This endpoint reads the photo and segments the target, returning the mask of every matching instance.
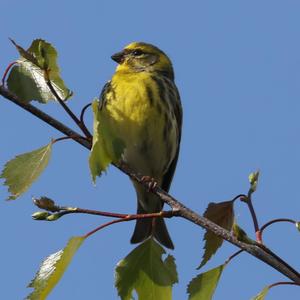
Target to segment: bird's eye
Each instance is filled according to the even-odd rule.
[[[135,56],[139,56],[143,54],[142,50],[138,49],[136,50],[135,50],[131,53]]]

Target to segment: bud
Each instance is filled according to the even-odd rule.
[[[299,232],[300,230],[300,222],[298,221],[299,222],[295,222],[295,225]]]
[[[53,212],[57,212],[61,210],[60,209],[55,203],[52,199],[49,198],[44,196],[45,197],[38,198],[40,199],[33,198],[33,201],[36,206],[42,209]]]
[[[62,215],[60,214],[51,214],[45,219],[48,221],[55,221],[59,219]]]
[[[35,220],[47,220],[47,219],[51,214],[48,212],[43,211],[40,211],[36,212],[32,214],[32,218]]]

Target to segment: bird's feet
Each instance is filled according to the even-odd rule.
[[[148,192],[150,192],[154,191],[154,190],[158,185],[157,181],[153,178],[149,176],[143,176],[141,179],[142,183],[146,183],[147,184],[147,188]]]

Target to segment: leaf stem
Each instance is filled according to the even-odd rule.
[[[5,70],[5,71],[2,78],[2,84],[4,87],[6,79],[6,78],[9,71],[12,67],[13,65],[17,64],[17,61],[13,61],[15,62],[10,63]]]
[[[298,223],[294,220],[287,218],[277,218],[279,219],[274,219],[264,224],[260,229],[261,234],[261,236],[263,232],[266,228],[275,223],[284,222],[293,223],[291,224],[295,224]]]
[[[59,103],[71,118],[77,125],[80,128],[87,138],[92,139],[92,136],[88,129],[86,128],[85,124],[81,122],[78,118],[66,104],[64,100],[60,97],[53,86],[49,77],[49,72],[47,71],[45,71],[45,78],[47,85],[49,88],[51,92]]]
[[[240,250],[236,252],[229,257],[225,262],[225,264],[227,264],[234,258],[243,252],[244,252],[244,250]]]
[[[293,282],[277,282],[275,283],[274,283],[268,286],[269,289],[275,287],[275,286],[284,285],[295,285],[300,286],[300,284]]]

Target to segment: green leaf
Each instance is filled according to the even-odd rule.
[[[259,171],[258,171],[251,173],[249,176],[249,178],[250,188],[248,193],[251,194],[255,192],[256,191],[259,177],[260,174]]]
[[[93,143],[89,159],[89,164],[93,182],[95,183],[96,177],[101,175],[106,169],[110,163],[119,161],[124,150],[125,145],[123,141],[115,134],[113,130],[113,126],[110,126],[109,117],[101,110],[99,110],[99,104],[98,100],[93,100],[92,107],[94,115],[94,126]]]
[[[4,178],[5,180],[4,184],[8,186],[8,190],[11,194],[7,200],[14,200],[26,191],[32,184],[41,174],[48,164],[51,154],[52,146],[52,142],[47,145],[43,147],[28,153],[22,154],[7,162],[0,176],[0,178]]]
[[[28,286],[35,289],[31,294],[27,296],[26,300],[37,300],[46,299],[46,298],[61,278],[69,265],[74,255],[84,241],[84,237],[72,237],[65,248],[57,252],[52,254],[45,259],[42,263],[39,270],[34,278]]]
[[[170,255],[164,260],[162,260],[162,255],[166,253],[163,248],[156,242],[152,239],[148,239],[136,248],[122,260],[118,264],[115,271],[116,273],[116,278],[115,285],[122,300],[128,300],[132,299],[134,289],[138,295],[138,299],[145,300],[154,300],[152,299],[168,300],[172,300],[172,285],[178,282],[176,267],[174,258]]]
[[[234,218],[233,201],[225,201],[227,202],[213,203],[209,203],[209,204],[204,214],[204,216],[213,222],[226,229],[230,231],[232,229]],[[216,252],[223,242],[223,239],[217,236],[212,232],[207,230],[204,236],[205,243],[204,247],[205,251],[204,250],[203,258],[198,269],[205,265],[209,260]]]
[[[45,74],[48,74],[51,83],[56,92],[60,97],[61,99],[65,100],[71,96],[71,90],[67,89],[60,75],[59,68],[57,64],[57,52],[53,46],[45,41],[40,39],[38,39],[33,41],[33,42],[28,50],[24,50],[23,48],[12,41],[22,57],[17,61],[18,65],[12,68],[7,81],[7,85],[10,91],[11,91],[21,98],[26,103],[32,100],[38,101],[42,103],[46,103],[50,100],[56,100],[48,86],[45,78]]]
[[[222,273],[226,265],[227,264],[223,264],[219,266],[206,272],[200,274],[191,280],[191,281],[188,286],[187,291],[189,295],[189,300],[208,300],[212,299],[214,293],[217,286]]]
[[[233,233],[234,235],[237,239],[238,240],[245,243],[255,245],[257,244],[257,242],[251,239],[243,229],[236,223],[234,223],[233,226]]]
[[[268,285],[267,287],[266,287],[257,295],[253,298],[251,299],[254,300],[264,300],[266,295],[267,295],[268,292],[270,288],[269,287]]]

